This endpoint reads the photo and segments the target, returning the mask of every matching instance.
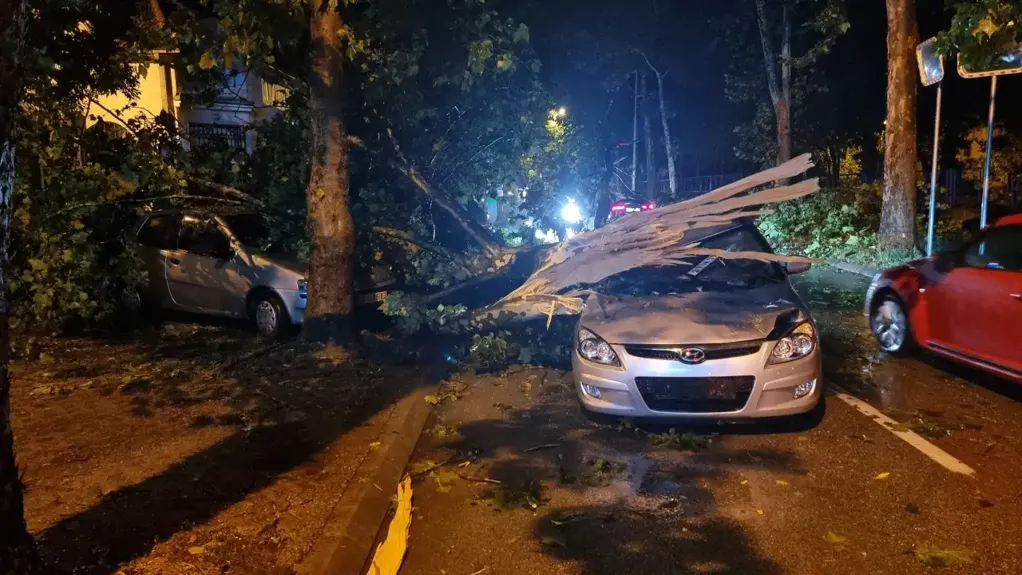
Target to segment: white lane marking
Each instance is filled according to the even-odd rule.
[[[975,471],[967,465],[931,443],[911,430],[903,429],[900,424],[865,402],[844,393],[835,393],[838,398],[873,420],[880,425],[945,468],[953,472],[963,474],[971,477],[975,476]]]

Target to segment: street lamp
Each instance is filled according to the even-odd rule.
[[[566,107],[562,106],[557,109],[556,114],[557,118],[562,118],[566,117],[567,111]]]

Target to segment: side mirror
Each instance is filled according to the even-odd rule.
[[[786,270],[789,275],[792,275],[804,273],[810,270],[812,266],[812,264],[808,262],[787,262],[785,265]]]

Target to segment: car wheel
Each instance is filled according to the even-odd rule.
[[[879,345],[882,350],[893,355],[905,355],[911,352],[914,345],[910,328],[908,315],[900,299],[893,295],[884,295],[877,305],[873,306],[870,318],[871,330]]]
[[[288,316],[279,298],[274,293],[263,293],[253,299],[250,310],[250,316],[257,331],[262,337],[275,338],[282,336],[289,325]]]

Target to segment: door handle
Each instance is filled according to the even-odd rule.
[[[181,261],[177,258],[171,257],[172,258],[168,258],[168,262],[172,265],[176,266],[180,265]]]
[[[1008,295],[1011,297],[1017,300],[1022,300],[1022,293],[1013,293]]]

